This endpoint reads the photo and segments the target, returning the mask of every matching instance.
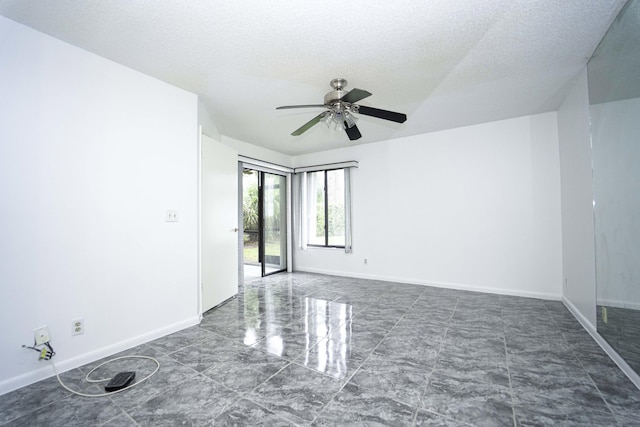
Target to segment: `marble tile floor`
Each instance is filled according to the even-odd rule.
[[[206,313],[200,324],[123,352],[157,357],[161,365],[160,371],[148,381],[128,391],[103,398],[81,398],[61,389],[54,377],[0,396],[0,425],[23,426],[176,426],[180,425],[279,426],[387,425],[394,426],[631,426],[640,425],[640,392],[605,354],[560,302],[303,273],[281,274],[246,282],[236,298]],[[94,393],[101,391],[83,378],[99,361],[62,374],[63,380],[74,388]],[[152,362],[140,359],[116,362],[108,371],[135,370],[139,378],[155,366]]]
[[[640,310],[636,309],[614,307],[598,305],[596,310],[597,316],[598,331],[603,337],[625,360],[636,372],[640,372]],[[603,309],[607,311],[607,315],[603,318]]]

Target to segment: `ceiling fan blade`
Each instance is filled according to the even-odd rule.
[[[359,130],[355,124],[351,127],[348,127],[346,120],[344,123],[345,128],[345,132],[346,132],[350,140],[356,140],[360,138],[362,136]]]
[[[328,112],[325,111],[312,119],[296,130],[290,135],[294,136],[299,136],[318,123]]]
[[[359,105],[357,111],[359,113],[370,116],[400,123],[404,123],[407,118],[406,114],[389,111],[365,106]]]
[[[275,109],[285,109],[304,108],[321,107],[325,107],[325,105],[323,104],[315,104],[311,105],[298,105],[284,106],[280,106]]]
[[[349,103],[354,103],[372,95],[370,92],[363,90],[355,88],[354,88],[341,98],[341,101]]]

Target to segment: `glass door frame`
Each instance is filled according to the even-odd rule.
[[[259,258],[261,266],[261,276],[264,277],[268,275],[286,271],[293,272],[292,251],[292,189],[291,189],[293,169],[249,158],[240,155],[238,164],[239,172],[239,220],[240,232],[238,236],[239,240],[239,267],[240,276],[244,283],[244,228],[242,207],[244,198],[243,191],[244,191],[243,176],[242,172],[246,169],[253,170],[259,174],[259,196],[258,206],[260,211],[259,216]],[[265,267],[264,241],[263,210],[263,191],[264,173],[281,176],[285,178],[284,183],[285,189],[283,195],[286,200],[285,206],[282,211],[284,218],[281,232],[284,230],[287,234],[280,240],[285,244],[281,255],[284,268],[272,271],[267,271]]]
[[[287,236],[285,233],[284,239],[280,238],[280,253],[278,257],[280,261],[280,268],[267,272],[268,257],[267,252],[267,244],[271,242],[267,239],[269,231],[267,228],[268,224],[265,217],[266,213],[265,206],[268,204],[275,208],[275,201],[267,200],[265,196],[268,190],[266,187],[269,181],[266,175],[276,176],[280,178],[278,185],[280,192],[279,202],[277,208],[279,208],[279,236],[281,232],[287,233],[287,211],[286,207],[287,201],[287,191],[286,174],[259,171],[259,189],[258,193],[260,234],[259,237],[259,260],[261,264],[262,273],[262,277],[277,273],[282,272],[287,270],[287,253],[289,249],[286,244]],[[284,227],[281,226],[284,220]],[[284,200],[285,204],[280,203]],[[280,188],[284,185],[284,189]],[[282,246],[284,240],[285,245]],[[268,265],[276,265],[272,263]]]

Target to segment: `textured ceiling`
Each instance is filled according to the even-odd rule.
[[[606,36],[597,48],[588,64],[589,80],[589,94],[590,102],[594,104],[636,98],[640,98],[640,30],[640,1],[629,2],[611,27]]]
[[[554,110],[559,106],[576,74],[581,70],[626,0],[482,0],[312,1],[123,0],[0,0],[0,14],[13,20],[199,95],[221,134],[288,154],[301,154]],[[409,118],[403,125],[360,115],[358,125],[363,136],[359,141],[350,142],[344,132],[318,124],[299,138],[289,134],[323,110],[317,109],[275,110],[278,105],[322,103],[324,94],[330,90],[329,81],[337,76],[348,79],[348,89],[359,88],[374,93],[360,104],[406,113]]]

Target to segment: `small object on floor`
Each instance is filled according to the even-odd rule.
[[[105,387],[105,392],[113,392],[119,390],[128,386],[132,382],[135,377],[135,371],[124,371],[126,372],[121,372],[115,375],[109,382]]]

